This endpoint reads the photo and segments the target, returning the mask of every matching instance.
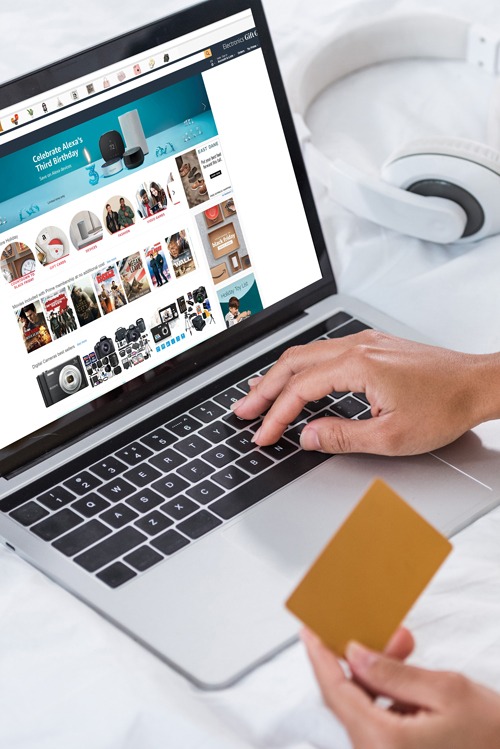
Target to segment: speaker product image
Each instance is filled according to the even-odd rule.
[[[120,127],[124,137],[127,151],[137,148],[141,149],[144,155],[148,155],[149,151],[146,139],[138,111],[135,109],[118,117]]]
[[[123,160],[124,164],[127,169],[133,169],[138,167],[143,164],[144,160],[144,153],[141,147],[136,147],[126,150],[123,156]]]
[[[366,173],[339,157],[329,160],[314,144],[313,136],[306,123],[308,109],[317,97],[329,86],[348,75],[374,65],[408,59],[462,60],[487,73],[499,72],[497,36],[489,29],[456,17],[427,13],[416,13],[359,24],[346,30],[340,30],[323,45],[316,45],[300,59],[290,77],[290,99],[298,135],[311,176],[325,187],[329,196],[352,213],[382,226],[420,239],[443,244],[472,242],[500,233],[500,212],[497,207],[500,190],[500,153],[486,144],[453,136],[426,137],[399,147],[384,163],[379,177]]]

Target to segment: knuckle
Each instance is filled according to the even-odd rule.
[[[443,681],[443,687],[446,687],[447,693],[452,699],[459,702],[468,695],[470,688],[470,682],[465,675],[455,672],[444,672],[439,676]]]
[[[323,424],[323,428],[319,432],[320,444],[323,451],[335,453],[347,453],[352,451],[352,447],[350,438],[348,432],[340,418],[332,417],[332,419],[326,419]]]
[[[297,361],[303,348],[302,346],[296,345],[288,348],[279,358],[278,363],[283,364],[294,372],[295,364]]]

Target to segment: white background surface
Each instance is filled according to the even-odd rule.
[[[348,744],[342,730],[322,705],[301,645],[296,645],[228,691],[210,694],[197,691],[137,644],[13,554],[0,549],[0,746],[12,749],[113,749],[281,747],[288,749],[341,749]],[[470,351],[500,350],[500,237],[467,247],[436,247],[390,233],[351,216],[330,203],[319,200],[319,208],[341,291],[352,293],[397,316],[446,345]],[[318,144],[332,156],[340,151],[368,169],[377,170],[392,149],[416,137],[448,134],[496,144],[495,82],[458,62],[406,61],[360,72],[334,86],[314,106],[310,122]],[[414,660],[429,667],[458,669],[500,690],[500,514],[498,509],[455,537],[455,550],[407,619],[418,640]],[[165,0],[161,5],[98,0],[41,6],[32,0],[0,10],[2,37],[0,80],[11,78],[186,5],[182,0]],[[285,79],[306,43],[317,43],[341,22],[415,10],[448,11],[500,28],[498,5],[494,0],[314,0],[310,2],[266,0],[265,5]]]

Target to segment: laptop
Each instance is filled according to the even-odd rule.
[[[499,503],[497,452],[472,433],[436,454],[394,459],[366,455],[334,456],[302,452],[298,442],[301,427],[321,415],[360,419],[371,417],[364,394],[335,393],[308,405],[275,446],[257,449],[251,439],[260,422],[240,422],[229,407],[248,390],[248,378],[266,371],[288,346],[345,335],[370,327],[417,339],[419,335],[365,304],[338,294],[260,0],[210,0],[0,86],[0,259],[2,291],[0,303],[5,359],[0,373],[3,413],[0,453],[0,538],[4,544],[133,637],[202,689],[225,688],[296,640],[298,624],[282,605],[294,585],[376,475],[383,478],[442,531],[451,535]]]

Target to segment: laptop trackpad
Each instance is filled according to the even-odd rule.
[[[375,477],[383,478],[397,492],[436,527],[449,537],[497,504],[498,498],[491,488],[460,472],[429,454],[404,458],[387,458],[363,455],[336,456],[275,494],[248,512],[224,531],[226,539],[295,580],[306,570],[363,494]]]

